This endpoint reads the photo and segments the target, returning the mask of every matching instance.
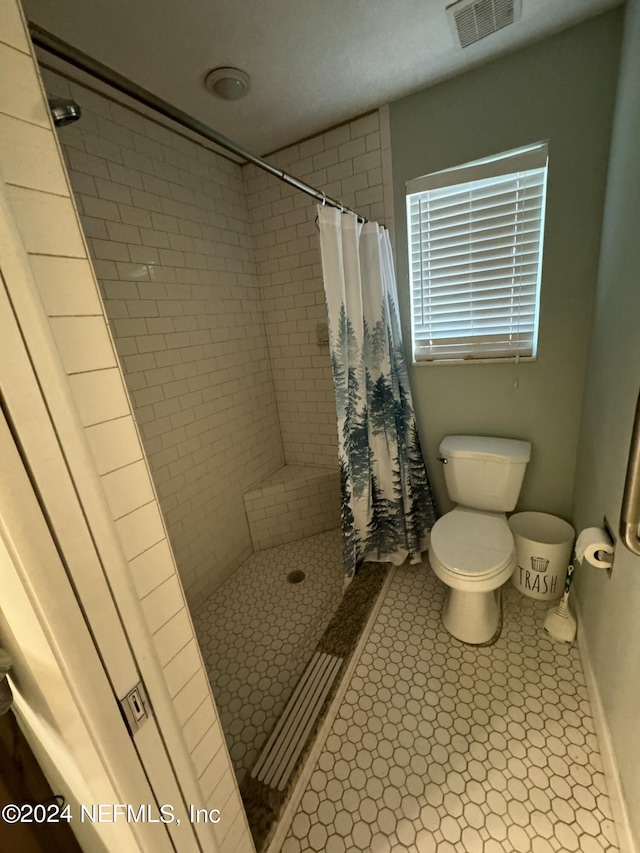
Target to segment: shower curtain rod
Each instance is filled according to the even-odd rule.
[[[368,221],[364,217],[315,188],[281,170],[259,157],[250,153],[228,138],[126,78],[115,71],[84,53],[35,24],[29,22],[29,31],[34,44],[123,93],[190,131],[199,135],[275,177],[281,181],[327,205],[356,215],[361,222]]]

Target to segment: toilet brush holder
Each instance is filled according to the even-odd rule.
[[[569,592],[571,587],[574,569],[574,565],[569,565],[565,585],[563,596],[559,604],[548,611],[544,624],[544,630],[553,641],[565,643],[570,645],[574,642],[577,629],[577,622],[568,605]]]

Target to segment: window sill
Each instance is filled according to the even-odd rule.
[[[444,359],[430,360],[424,359],[411,361],[412,366],[417,367],[448,366],[478,364],[515,364],[516,362],[516,357],[502,357],[500,358],[490,358]],[[520,357],[517,361],[519,364],[533,362],[537,361],[537,356]]]

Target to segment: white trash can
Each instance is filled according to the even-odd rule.
[[[536,599],[552,601],[561,597],[571,556],[575,533],[574,528],[567,522],[558,517],[546,513],[536,512],[521,512],[509,517],[508,524],[514,536],[516,549],[516,565],[512,578],[513,585],[523,594]]]

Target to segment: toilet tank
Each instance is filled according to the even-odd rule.
[[[531,445],[528,441],[478,436],[454,435],[444,437],[439,448],[440,458],[444,463],[444,472],[447,491],[452,501],[463,506],[486,511],[509,512],[515,508],[520,492],[527,464],[530,459]]]

